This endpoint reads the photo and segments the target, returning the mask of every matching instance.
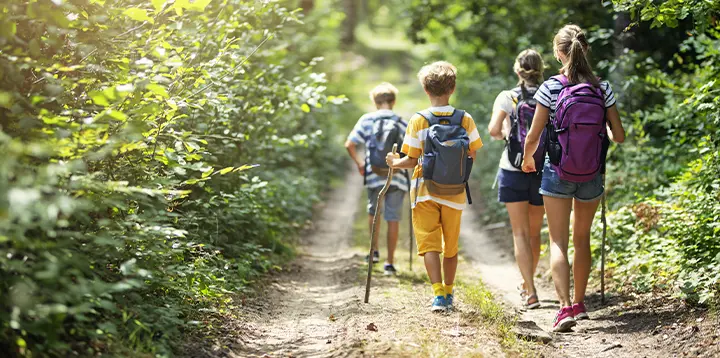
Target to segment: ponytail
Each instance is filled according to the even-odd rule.
[[[514,66],[514,70],[519,78],[518,86],[521,88],[523,94],[527,94],[526,87],[537,87],[543,82],[544,78],[543,73],[544,67],[544,63],[540,55],[536,50],[528,49],[521,52],[516,58]]]
[[[576,25],[567,25],[559,31],[554,40],[554,47],[556,52],[562,52],[566,57],[566,61],[561,71],[567,76],[569,83],[580,83],[585,82],[590,83],[596,87],[600,87],[598,79],[594,74],[591,66],[587,57],[587,52],[589,48],[585,33]]]

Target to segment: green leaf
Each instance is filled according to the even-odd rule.
[[[148,84],[146,87],[149,91],[157,95],[166,99],[170,97],[166,89],[162,86],[158,84]]]
[[[136,21],[142,21],[140,22],[146,21],[152,24],[154,24],[154,19],[153,19],[147,15],[147,11],[143,9],[135,8],[129,8],[124,11],[124,14],[130,18]]]
[[[236,169],[233,167],[227,167],[217,172],[221,175],[227,174],[228,173],[234,169]]]
[[[246,170],[261,166],[258,164],[253,164],[251,165],[243,165],[237,168],[236,169],[235,171],[237,172]]]
[[[308,113],[309,113],[311,109],[309,105],[307,104],[302,104],[301,109],[303,112]]]
[[[88,95],[96,105],[97,105],[105,107],[109,106],[110,104],[103,92],[97,91],[91,91]]]
[[[165,0],[151,0],[152,4],[156,11],[160,11],[165,3],[167,1]]]
[[[118,121],[123,121],[127,120],[127,115],[121,112],[116,110],[109,109],[102,113]]]

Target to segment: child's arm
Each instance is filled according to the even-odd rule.
[[[622,125],[618,111],[616,105],[612,105],[611,107],[607,109],[606,115],[608,120],[609,138],[613,141],[617,143],[623,143],[625,139],[625,131]]]
[[[361,175],[365,175],[365,167],[364,162],[360,161],[360,160],[357,155],[356,150],[356,145],[353,141],[349,140],[347,140],[345,144],[345,148],[346,148],[348,153],[355,163],[357,167],[360,174]]]
[[[407,156],[400,158],[399,154],[388,153],[386,157],[386,162],[389,167],[396,169],[413,169],[418,163],[418,158],[414,158]]]
[[[488,130],[491,137],[495,139],[500,140],[504,139],[504,134],[502,130],[504,122],[508,115],[505,111],[501,110],[496,110],[492,115],[491,120],[488,126]]]

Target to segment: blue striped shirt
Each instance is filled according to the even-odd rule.
[[[554,111],[559,94],[563,86],[558,80],[553,79],[549,79],[543,83],[535,94],[534,98],[537,102],[553,111]],[[617,102],[611,86],[607,81],[601,81],[600,85],[605,97],[605,107],[610,108]]]
[[[358,121],[353,129],[349,134],[348,139],[357,145],[360,144],[365,144],[372,134],[373,119],[382,116],[390,116],[395,114],[392,110],[383,109],[375,112],[364,114]],[[369,162],[366,159],[365,163],[366,183],[366,187],[370,189],[373,188],[382,187],[386,181],[386,177],[382,177],[372,172]],[[407,192],[409,183],[406,178],[403,170],[396,170],[390,185]],[[405,134],[408,123],[401,119],[398,123],[401,136]],[[365,145],[365,158],[369,158],[369,151],[367,145]]]

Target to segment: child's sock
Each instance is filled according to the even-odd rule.
[[[433,283],[432,286],[434,293],[435,296],[445,296],[445,291],[442,283]]]
[[[445,293],[450,295],[453,294],[453,288],[454,284],[450,284],[450,285],[445,284],[444,287],[444,289]]]

